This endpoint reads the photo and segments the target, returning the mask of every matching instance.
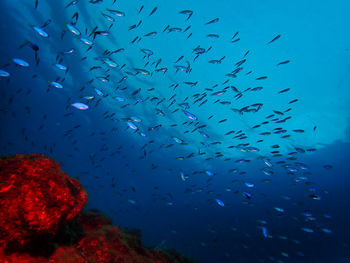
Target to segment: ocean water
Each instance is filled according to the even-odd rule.
[[[89,1],[1,0],[0,80],[1,156],[23,153],[42,153],[59,161],[63,170],[81,181],[89,196],[88,209],[97,208],[112,218],[114,223],[124,228],[141,229],[143,244],[177,251],[202,263],[271,262],[350,262],[350,163],[350,106],[350,66],[349,1],[341,0],[278,1],[274,0],[221,1],[117,0]]]

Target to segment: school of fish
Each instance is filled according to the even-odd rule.
[[[190,178],[199,175],[206,178],[208,184],[220,176],[245,175],[244,167],[250,163],[259,164],[263,183],[269,183],[274,179],[276,169],[282,169],[297,184],[308,184],[311,172],[307,164],[297,160],[299,156],[313,153],[318,149],[293,144],[293,137],[317,132],[317,123],[302,127],[286,128],[293,116],[293,108],[301,102],[290,87],[273,87],[266,83],[272,76],[260,73],[264,69],[254,69],[248,58],[254,55],[254,50],[246,50],[242,53],[216,50],[216,44],[220,41],[229,42],[234,52],[242,39],[238,30],[223,35],[216,33],[221,21],[219,17],[214,16],[204,21],[201,26],[207,30],[205,34],[190,23],[200,16],[200,10],[173,10],[179,21],[177,25],[170,25],[165,21],[161,24],[150,22],[162,12],[161,8],[139,4],[132,14],[118,8],[118,1],[94,0],[87,1],[75,0],[65,2],[65,11],[71,15],[71,20],[59,25],[50,18],[40,24],[28,24],[27,32],[33,36],[16,44],[20,50],[25,49],[33,53],[33,57],[12,57],[7,64],[0,65],[0,79],[10,81],[19,70],[32,71],[32,78],[43,78],[46,85],[45,93],[59,93],[71,88],[72,84],[66,81],[74,67],[85,69],[86,65],[90,65],[86,73],[86,82],[74,84],[80,95],[66,98],[66,108],[60,109],[65,117],[78,116],[104,108],[103,119],[122,126],[119,131],[124,134],[139,142],[140,161],[148,159],[154,152],[166,151],[178,165],[172,169],[178,178],[179,184],[188,182]],[[55,60],[50,64],[59,77],[47,79],[36,72],[42,64],[40,53],[42,47],[50,44],[49,40],[54,37],[62,40],[71,39],[75,46],[54,50]],[[300,217],[300,230],[310,235],[317,231],[327,235],[333,232],[327,225],[316,223],[317,216],[306,208]],[[129,150],[121,147],[112,150],[101,140],[100,153],[89,153],[90,163],[98,169],[104,160]],[[232,181],[242,184],[242,190],[233,191],[247,204],[256,198],[257,180]],[[83,23],[79,9],[80,5],[95,8],[100,23],[92,27]],[[266,42],[256,44],[267,50],[273,49],[283,38],[283,34],[275,33],[266,36]],[[257,219],[256,228],[264,239],[274,238],[269,229],[269,224],[263,219]],[[315,188],[311,182],[305,196],[318,203],[327,193]],[[163,52],[158,50],[157,43],[169,39],[168,45],[181,43],[181,48],[174,47],[164,58],[160,56]],[[113,50],[104,46],[105,41],[120,37],[120,31],[123,39],[128,41],[128,45],[116,46]],[[226,210],[230,202],[220,195],[213,193],[210,202]],[[225,175],[210,164],[214,160],[232,164],[232,168]],[[82,125],[75,125],[61,134],[71,140],[72,145],[76,145],[75,135]],[[277,69],[288,67],[293,59],[281,57],[279,61],[272,62]],[[273,93],[278,103],[267,106],[263,99],[266,90]],[[192,160],[195,167],[201,165],[202,170],[184,171],[182,162]],[[201,34],[205,44],[210,40],[211,45],[202,44],[188,45],[191,39]],[[168,207],[175,204],[170,191],[162,196]],[[205,187],[187,186],[186,193],[205,192]],[[279,216],[287,213],[283,207],[274,206],[270,212]],[[201,72],[203,67],[225,73],[210,79],[211,72]],[[33,12],[40,12],[40,0],[34,0]],[[143,30],[146,23],[153,24],[153,31]],[[128,52],[138,57],[138,61],[128,60]],[[128,198],[128,205],[135,205],[138,201]],[[280,262],[289,256],[287,252],[282,252]],[[332,216],[326,213],[321,216],[329,221]],[[325,164],[323,169],[331,170],[333,165]],[[156,170],[160,164],[152,164],[152,169]],[[109,8],[99,6],[107,3]],[[26,137],[24,127],[21,134]],[[279,239],[289,239],[280,235]],[[291,240],[297,245],[299,240]],[[91,136],[100,136],[93,132]],[[256,115],[261,120],[256,122]],[[51,153],[55,146],[50,146]],[[229,186],[225,191],[232,191]]]

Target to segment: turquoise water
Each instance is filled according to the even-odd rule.
[[[87,1],[37,1],[18,1],[2,0],[1,49],[0,77],[1,105],[1,154],[30,153],[43,153],[56,159],[70,176],[79,178],[89,194],[88,208],[99,208],[123,228],[138,228],[142,230],[144,244],[176,250],[201,262],[349,262],[349,162],[349,56],[350,36],[348,32],[350,4],[346,1],[210,1],[144,1],[106,0],[95,3]],[[29,63],[28,68],[15,64],[14,57]],[[116,15],[107,9],[122,11]]]

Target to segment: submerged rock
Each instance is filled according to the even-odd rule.
[[[0,247],[5,249],[16,250],[23,248],[34,239],[41,239],[54,237],[59,229],[65,224],[72,220],[79,214],[86,203],[87,199],[87,194],[81,186],[79,182],[67,176],[60,168],[58,162],[39,154],[33,155],[17,155],[0,159]]]
[[[86,203],[88,197],[78,181],[69,177],[59,168],[59,164],[53,160],[42,155],[18,155],[11,157],[0,158],[0,262],[13,263],[11,262],[36,263],[155,263],[190,263],[194,261],[185,258],[175,251],[166,251],[154,248],[147,248],[141,245],[141,232],[137,230],[122,231],[119,227],[112,225],[112,221],[96,210],[81,213],[83,207]]]

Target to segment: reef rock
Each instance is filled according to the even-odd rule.
[[[78,181],[67,176],[60,168],[58,162],[39,154],[29,155],[19,155],[11,157],[0,158],[0,246],[4,249],[18,249],[23,248],[33,240],[46,239],[54,236],[60,228],[68,222],[74,219],[81,211],[87,201],[87,195]]]
[[[173,251],[167,251],[141,246],[141,232],[137,230],[122,231],[119,227],[112,225],[112,221],[96,210],[81,213],[82,209],[86,203],[88,197],[79,182],[69,177],[59,168],[59,164],[53,160],[42,155],[18,155],[0,159],[0,263],[190,263],[194,262]]]

